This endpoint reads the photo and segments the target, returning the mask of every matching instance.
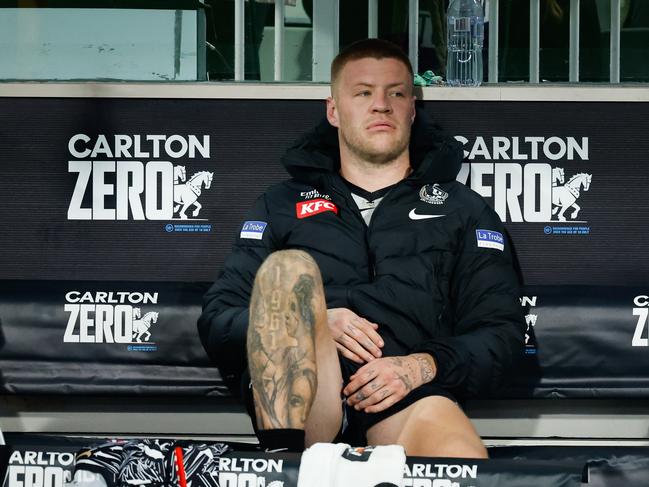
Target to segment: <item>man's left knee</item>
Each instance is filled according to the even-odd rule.
[[[418,401],[412,406],[413,410],[407,421],[407,425],[400,436],[399,443],[408,444],[407,453],[412,455],[471,458],[488,458],[487,451],[470,421],[456,403],[444,396],[432,396]]]

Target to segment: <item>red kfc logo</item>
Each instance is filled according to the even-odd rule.
[[[296,203],[296,216],[300,219],[312,216],[327,211],[332,211],[336,214],[338,214],[338,209],[334,203],[325,199],[315,199]]]

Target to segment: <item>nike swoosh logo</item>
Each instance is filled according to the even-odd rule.
[[[421,214],[417,214],[415,209],[412,209],[408,215],[410,219],[414,220],[418,220],[436,218],[442,217],[447,216],[442,214],[440,215],[433,215]]]

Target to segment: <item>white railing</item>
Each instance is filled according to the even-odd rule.
[[[491,0],[488,9],[489,27],[488,64],[488,83],[498,83],[498,48],[499,44],[498,39],[499,26],[498,5],[498,0]]]
[[[570,5],[569,41],[569,82],[579,82],[579,47],[580,25],[579,21],[580,15],[580,0],[571,0]]]
[[[284,45],[284,20],[285,16],[284,11],[284,2],[280,0],[275,2],[274,29],[274,81],[282,81],[282,72]]]
[[[579,16],[580,12],[580,0],[570,0],[569,36],[569,82],[579,82],[579,72],[580,50],[579,46],[580,30]],[[620,45],[621,17],[620,0],[611,0],[610,23],[610,83],[620,83]],[[540,0],[530,0],[530,50],[529,54],[530,64],[530,83],[539,83],[540,21]],[[491,10],[497,12],[498,0],[491,0]],[[497,75],[491,76],[492,63],[490,61],[490,71],[489,82],[497,82]],[[490,43],[489,59],[497,52],[497,46],[493,49]],[[493,15],[490,19],[496,19],[498,15]]]
[[[235,16],[234,21],[235,25],[234,32],[234,78],[236,81],[240,81],[244,80],[245,70],[245,21],[244,14],[245,16],[244,0],[235,0]]]
[[[611,0],[611,7],[610,52],[610,83],[620,83],[620,44],[621,22],[621,4],[620,0]]]
[[[368,0],[368,38],[378,38],[378,0]]]
[[[419,71],[418,66],[418,39],[419,29],[418,25],[419,15],[419,0],[409,0],[408,5],[409,10],[408,21],[408,55],[412,65],[413,70],[416,74]]]
[[[530,38],[529,42],[530,46],[529,53],[529,83],[539,83],[540,63],[540,0],[530,0],[530,17],[529,22]]]
[[[339,18],[338,0],[313,0],[313,46],[312,69],[312,81],[317,82],[327,82],[330,78],[330,65],[338,50],[338,42],[339,36],[338,32]]]
[[[313,40],[312,81],[325,82],[329,81],[329,67],[338,50],[339,0],[313,0]],[[530,18],[529,83],[540,83],[540,0],[530,0]],[[620,0],[610,0],[610,83],[620,83],[620,42],[621,20]],[[580,26],[579,22],[580,0],[570,0],[569,45],[569,82],[578,82],[580,75],[579,69],[580,53],[579,46]],[[488,81],[492,83],[498,83],[498,41],[499,21],[498,14],[499,0],[489,0],[487,15],[489,20]],[[235,0],[235,35],[234,78],[236,82],[244,80],[245,39],[244,0]],[[275,0],[274,81],[281,81],[284,47],[284,9],[283,0]],[[408,0],[408,55],[416,73],[418,68],[419,0]],[[378,0],[368,0],[368,37],[378,37],[378,24],[379,4]]]

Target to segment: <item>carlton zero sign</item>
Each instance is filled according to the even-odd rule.
[[[8,462],[8,466],[3,486],[8,487],[63,487],[71,480],[74,463],[74,454],[70,452],[56,451],[47,451],[37,447],[30,450],[16,450],[12,452]]]
[[[199,201],[202,192],[211,188],[213,172],[193,169],[196,160],[210,160],[210,136],[152,135],[117,135],[109,136],[101,134],[93,138],[85,134],[75,134],[68,141],[68,151],[71,158],[68,162],[68,172],[77,176],[67,212],[67,220],[198,220],[202,207]],[[192,169],[179,161],[185,159],[192,160]]]
[[[464,184],[470,183],[470,187],[482,196],[493,201],[493,207],[503,222],[586,222],[580,217],[581,207],[576,203],[584,192],[590,189],[593,174],[581,167],[576,167],[576,163],[589,160],[589,137],[551,137],[529,136],[522,137],[478,136],[470,140],[459,134],[456,139],[464,145],[464,157],[470,162],[464,163],[457,179]]]
[[[69,315],[63,339],[63,343],[105,343],[128,344],[128,351],[141,351],[152,352],[157,350],[157,345],[151,340],[152,336],[151,330],[158,321],[159,312],[154,309],[158,302],[158,293],[119,291],[102,291],[92,292],[70,291],[65,294],[66,303],[63,308]]]

